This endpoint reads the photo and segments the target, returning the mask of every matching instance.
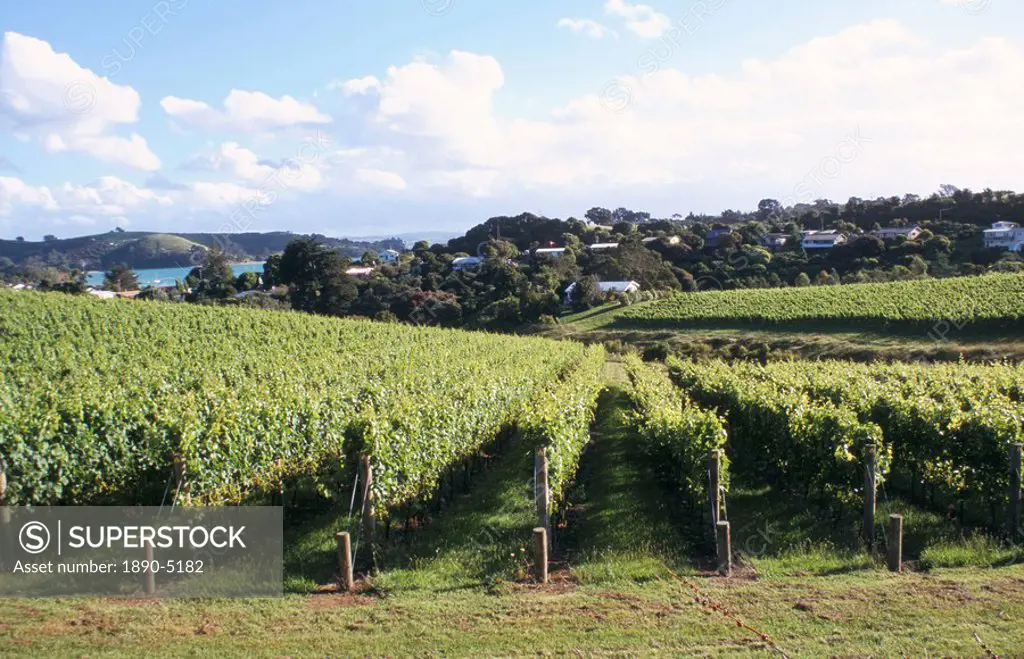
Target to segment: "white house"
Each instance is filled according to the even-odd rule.
[[[656,237],[648,237],[641,240],[642,244],[647,244],[652,243],[656,241],[662,240],[666,243],[670,245],[676,245],[680,243],[680,237],[675,235],[671,235],[673,236],[668,236],[663,239]]]
[[[484,261],[484,259],[480,257],[466,256],[468,257],[460,257],[453,260],[452,265],[453,269],[458,270],[465,270],[479,267]]]
[[[633,281],[609,281],[607,282],[599,282],[598,287],[602,294],[613,292],[632,293],[640,290],[640,283]],[[573,282],[567,286],[563,293],[563,304],[570,307],[572,303],[572,296],[577,286],[577,282]]]
[[[374,271],[374,267],[351,267],[346,270],[346,275],[359,278],[369,278]]]
[[[988,248],[1000,248],[1012,251],[1020,251],[1024,245],[1024,228],[1019,227],[1016,223],[1000,221],[992,224],[992,228],[983,231],[984,245]]]
[[[901,236],[905,237],[909,240],[915,240],[921,234],[922,230],[920,226],[915,225],[910,227],[885,227],[873,232],[873,235],[883,240],[893,240]]]
[[[801,247],[806,250],[809,249],[831,249],[846,242],[846,236],[836,231],[833,230],[829,231],[811,231],[805,232],[805,236],[801,242]]]
[[[242,299],[250,297],[259,296],[269,296],[269,294],[264,291],[256,289],[257,290],[251,290],[239,292],[231,296],[236,299]]]
[[[589,246],[589,249],[593,251],[598,251],[614,249],[618,248],[619,243],[596,243]]]
[[[789,235],[782,233],[767,233],[760,237],[759,241],[762,246],[772,249],[779,249],[785,246],[789,239]]]
[[[101,299],[113,299],[117,297],[116,293],[112,291],[99,290],[91,289],[87,292],[91,295]]]
[[[534,256],[540,256],[556,258],[564,255],[566,249],[564,248],[538,248],[533,251]]]
[[[381,263],[389,264],[397,261],[400,255],[398,251],[391,249],[387,249],[379,253],[378,257]]]

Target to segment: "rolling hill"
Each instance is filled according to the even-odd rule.
[[[290,241],[311,236],[347,256],[357,258],[367,250],[404,249],[403,241],[396,238],[374,241],[363,241],[287,232],[222,234],[204,233],[174,233],[113,231],[108,233],[45,241],[0,240],[0,258],[7,258],[17,265],[35,257],[52,265],[63,265],[88,270],[104,269],[117,262],[123,262],[134,268],[180,267],[189,265],[191,251],[196,248],[223,247],[233,261],[264,260],[272,254],[282,252]]]

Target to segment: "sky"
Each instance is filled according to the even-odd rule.
[[[1020,189],[1024,160],[1024,4],[1016,0],[649,0],[649,4],[624,0],[427,0],[270,2],[266,0],[139,0],[8,2],[0,16],[0,238],[84,235],[114,229],[223,233],[287,230],[349,237],[464,230],[492,216],[530,212],[555,217],[581,217],[592,206],[650,211],[654,216],[753,209],[763,197],[788,203],[930,193],[946,183],[969,188]]]

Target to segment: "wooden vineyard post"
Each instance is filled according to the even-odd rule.
[[[362,513],[365,542],[372,557],[374,553],[374,543],[376,532],[376,513],[373,498],[373,472],[369,455],[363,455],[361,461],[361,465],[363,485],[363,490]]]
[[[8,507],[7,496],[7,475],[2,463],[0,461],[0,569],[6,569],[7,563],[12,551],[12,540],[10,531],[11,513]]]
[[[283,464],[283,459],[279,458],[276,463],[279,482],[278,485],[278,493],[280,505],[283,507],[285,504],[285,492]]]
[[[888,548],[887,561],[889,570],[893,572],[900,572],[902,563],[903,521],[903,516],[896,514],[890,514],[889,519]]]
[[[721,453],[719,449],[715,449],[710,452],[707,463],[708,477],[708,508],[710,512],[710,528],[717,544],[717,525],[720,520],[721,502]]]
[[[876,487],[876,448],[868,445],[865,452],[865,471],[864,504],[863,535],[866,543],[870,546],[874,544],[875,533]]]
[[[727,521],[719,521],[716,526],[717,534],[717,549],[718,571],[723,576],[729,577],[731,574],[732,563],[730,523]]]
[[[11,514],[8,505],[6,491],[7,493],[7,475],[4,467],[0,463],[0,525],[3,525],[4,529],[10,524]]]
[[[175,502],[176,505],[190,505],[190,498],[189,485],[187,479],[187,474],[186,465],[183,457],[179,455],[174,457],[174,472],[176,481]]]
[[[1022,451],[1024,444],[1016,443],[1009,446],[1009,473],[1010,479],[1009,506],[1007,524],[1010,541],[1014,542],[1019,538],[1021,525],[1021,495],[1022,477],[1021,473]]]
[[[549,470],[546,448],[541,447],[536,450],[535,459],[537,509],[539,526],[544,528],[548,541],[551,542],[550,523],[550,503]]]
[[[340,584],[343,591],[350,592],[354,589],[354,583],[350,536],[349,532],[338,532],[336,536],[339,561],[340,575]]]
[[[539,583],[548,583],[548,548],[547,533],[546,529],[542,527],[538,527],[533,530],[533,540],[534,568],[535,577]]]
[[[154,552],[152,542],[145,544],[145,549],[144,558],[146,562],[146,567],[144,571],[144,590],[146,595],[154,595],[156,591],[155,578],[155,572],[151,567],[154,561]]]

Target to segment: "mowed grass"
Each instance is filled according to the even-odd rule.
[[[1024,563],[1024,548],[995,537],[989,529],[960,527],[957,521],[948,519],[943,514],[914,505],[899,497],[890,497],[883,492],[876,509],[875,544],[870,551],[862,536],[862,509],[849,507],[842,509],[805,500],[799,495],[786,495],[770,487],[734,486],[728,496],[728,516],[731,526],[733,549],[741,565],[752,569],[759,578],[825,576],[861,571],[886,571],[886,554],[889,514],[900,514],[903,518],[903,558],[906,570],[927,571],[939,568],[968,567],[996,567]]]
[[[535,521],[531,494],[532,456],[515,440],[436,516],[407,536],[397,527],[380,556],[380,572],[361,581],[359,594],[336,593],[334,533],[347,524],[347,507],[306,518],[290,530],[286,566],[289,595],[274,599],[121,601],[109,600],[0,600],[0,656],[113,657],[164,656],[243,657],[402,656],[777,656],[760,637],[737,624],[736,619],[768,635],[787,656],[982,656],[987,648],[1000,656],[1021,656],[1024,645],[1024,567],[1000,560],[1001,548],[971,538],[958,545],[923,544],[920,556],[942,557],[929,571],[891,574],[857,545],[845,522],[835,523],[821,509],[758,489],[735,490],[728,500],[736,548],[743,556],[733,579],[714,577],[693,566],[701,562],[686,526],[654,477],[654,467],[624,429],[621,374],[612,363],[591,446],[583,458],[568,528],[558,531],[551,584],[532,583],[522,553]],[[914,551],[913,533],[931,534],[946,521],[928,512],[915,521],[906,507],[909,551]],[[769,537],[766,546],[744,549],[745,540],[761,531]],[[997,567],[940,567],[957,563]],[[706,598],[698,602],[692,585]]]
[[[651,326],[624,317],[659,303],[655,301],[622,306],[618,303],[607,304],[585,311],[561,316],[557,325],[536,326],[535,332],[544,337],[620,346],[642,352],[655,347],[693,358],[808,359],[846,359],[858,361],[957,361],[962,357],[970,361],[989,361],[1001,359],[1024,359],[1024,345],[1019,332],[990,330],[982,331],[968,323],[959,327],[947,322],[940,322],[926,328],[898,332],[852,326],[822,327],[806,324],[800,327],[734,327],[727,323],[697,327],[673,326]]]
[[[629,581],[641,583],[656,579],[670,579],[675,572],[691,573],[688,545],[674,523],[669,506],[651,472],[647,459],[629,436],[622,416],[627,413],[624,393],[617,382],[603,392],[593,434],[593,443],[582,461],[578,482],[586,496],[570,540],[580,551],[572,560],[572,574],[582,584],[593,584]],[[613,373],[617,365],[609,364]]]

